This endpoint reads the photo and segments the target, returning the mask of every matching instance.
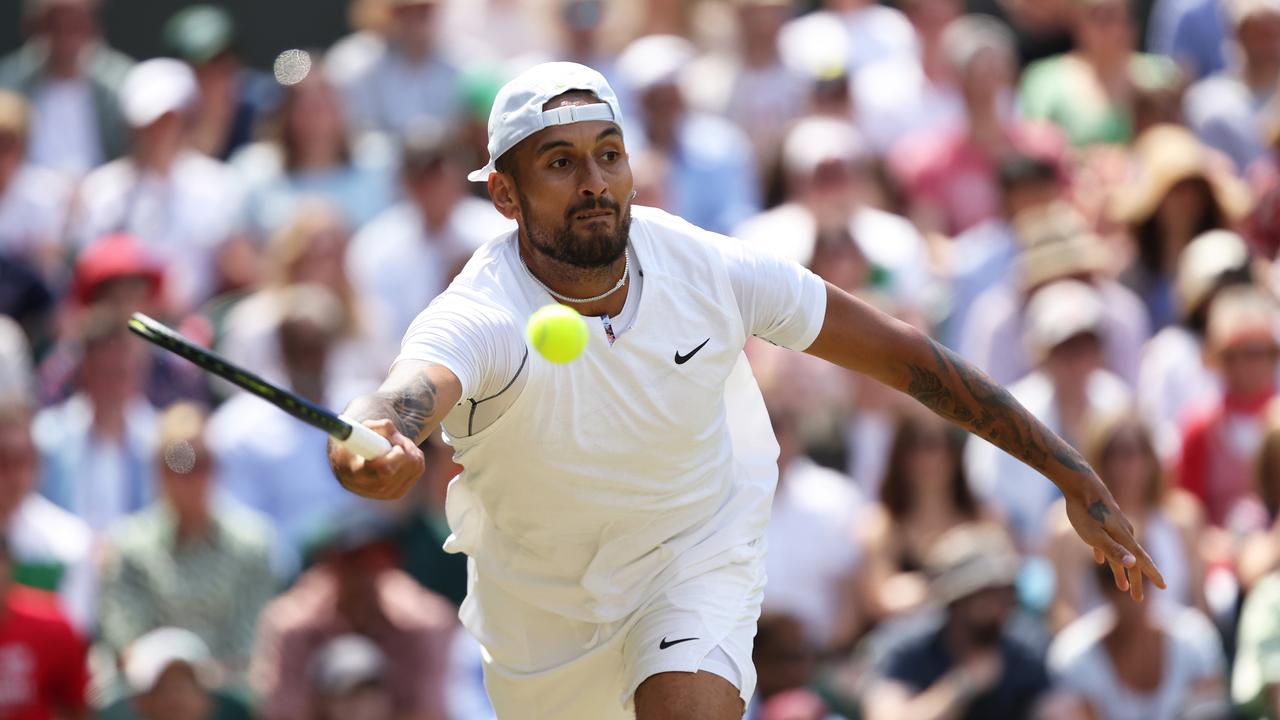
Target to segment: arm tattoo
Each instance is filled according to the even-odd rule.
[[[436,409],[437,386],[426,375],[418,375],[401,387],[390,390],[383,390],[362,397],[352,402],[346,414],[357,420],[391,419],[399,433],[416,442],[421,442],[423,432],[427,427]]]
[[[1091,472],[1088,464],[1078,452],[1046,427],[1017,402],[1010,393],[969,363],[936,342],[928,340],[934,362],[927,366],[919,364],[907,364],[910,377],[905,391],[935,413],[975,433],[1043,473],[1051,469],[1050,460],[1071,471],[1084,473]]]
[[[1109,512],[1109,508],[1101,501],[1094,501],[1088,508],[1089,515],[1100,523],[1104,522]]]

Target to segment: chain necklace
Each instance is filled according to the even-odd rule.
[[[547,292],[555,298],[563,302],[577,304],[586,304],[601,300],[610,296],[622,288],[626,283],[629,277],[629,250],[624,250],[624,270],[619,280],[613,288],[601,294],[587,298],[574,298],[561,294],[549,287],[534,275],[521,255],[520,258],[523,268],[530,278]]]

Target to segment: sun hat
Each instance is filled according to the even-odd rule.
[[[932,545],[926,555],[925,567],[930,593],[938,603],[946,605],[987,589],[1013,586],[1017,578],[1020,562],[1018,555],[1004,531],[994,525],[970,523],[960,525],[947,532]]]
[[[1247,273],[1249,265],[1249,251],[1243,238],[1236,233],[1226,230],[1211,230],[1196,237],[1185,247],[1179,257],[1174,287],[1180,313],[1184,317],[1188,316],[1203,304],[1217,287],[1223,276],[1233,273]]]
[[[210,684],[213,669],[211,665],[212,655],[206,643],[198,636],[189,630],[175,627],[161,627],[145,634],[132,643],[125,654],[124,676],[130,688],[136,693],[145,693],[151,691],[167,669],[176,663],[187,664],[204,684]]]
[[[1131,225],[1147,222],[1173,187],[1184,180],[1201,179],[1207,182],[1214,200],[1229,222],[1238,222],[1249,213],[1252,203],[1249,188],[1242,180],[1216,167],[1212,155],[1190,130],[1178,125],[1163,124],[1150,127],[1135,140],[1133,153],[1135,172],[1131,181],[1117,189],[1108,210],[1113,221]]]
[[[1025,292],[1059,279],[1102,272],[1109,268],[1111,258],[1104,243],[1089,227],[1078,211],[1065,202],[1056,201],[1043,206],[1034,207],[1019,213],[1013,220],[1014,230],[1023,248],[1015,261],[1015,270]]]
[[[120,107],[125,118],[131,127],[140,128],[151,124],[167,113],[186,110],[198,100],[199,91],[194,73],[186,63],[172,58],[156,58],[141,62],[133,67],[126,76],[120,90]]]
[[[1055,347],[1072,338],[1086,333],[1098,336],[1102,335],[1105,313],[1104,303],[1095,288],[1078,280],[1057,280],[1035,291],[1028,303],[1025,315],[1024,341],[1030,354],[1038,362],[1044,359]]]

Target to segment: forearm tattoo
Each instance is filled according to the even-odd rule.
[[[928,365],[911,364],[907,366],[910,375],[906,392],[934,412],[980,436],[1046,475],[1052,468],[1050,460],[1071,471],[1086,473],[1091,472],[1089,465],[1077,451],[1046,427],[1017,402],[1005,388],[997,384],[975,367],[945,347],[929,339],[934,362]]]
[[[424,375],[419,375],[403,387],[374,393],[359,399],[348,409],[347,414],[358,420],[391,419],[399,433],[416,442],[420,441],[422,435],[433,415],[436,407],[437,388],[434,382]]]

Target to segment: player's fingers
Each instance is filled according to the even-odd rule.
[[[1123,565],[1109,556],[1107,561],[1111,569],[1117,589],[1124,591],[1128,591],[1129,587],[1128,582]]]
[[[1112,533],[1118,535],[1118,542],[1135,561],[1125,565],[1131,568],[1130,575],[1138,577],[1145,574],[1151,579],[1156,586],[1162,589],[1166,589],[1166,584],[1161,574],[1150,556],[1136,539],[1132,532],[1123,532],[1117,533],[1113,529]]]
[[[1142,602],[1144,594],[1143,587],[1142,573],[1140,569],[1136,567],[1127,571],[1128,576],[1127,579],[1129,586],[1129,591],[1132,599],[1136,602]]]
[[[375,420],[365,420],[363,424],[389,440],[391,440],[397,432],[397,428],[391,420],[387,419],[379,419]]]
[[[1100,565],[1106,562],[1106,555],[1099,549],[1095,547],[1093,550],[1093,555],[1095,563]]]

